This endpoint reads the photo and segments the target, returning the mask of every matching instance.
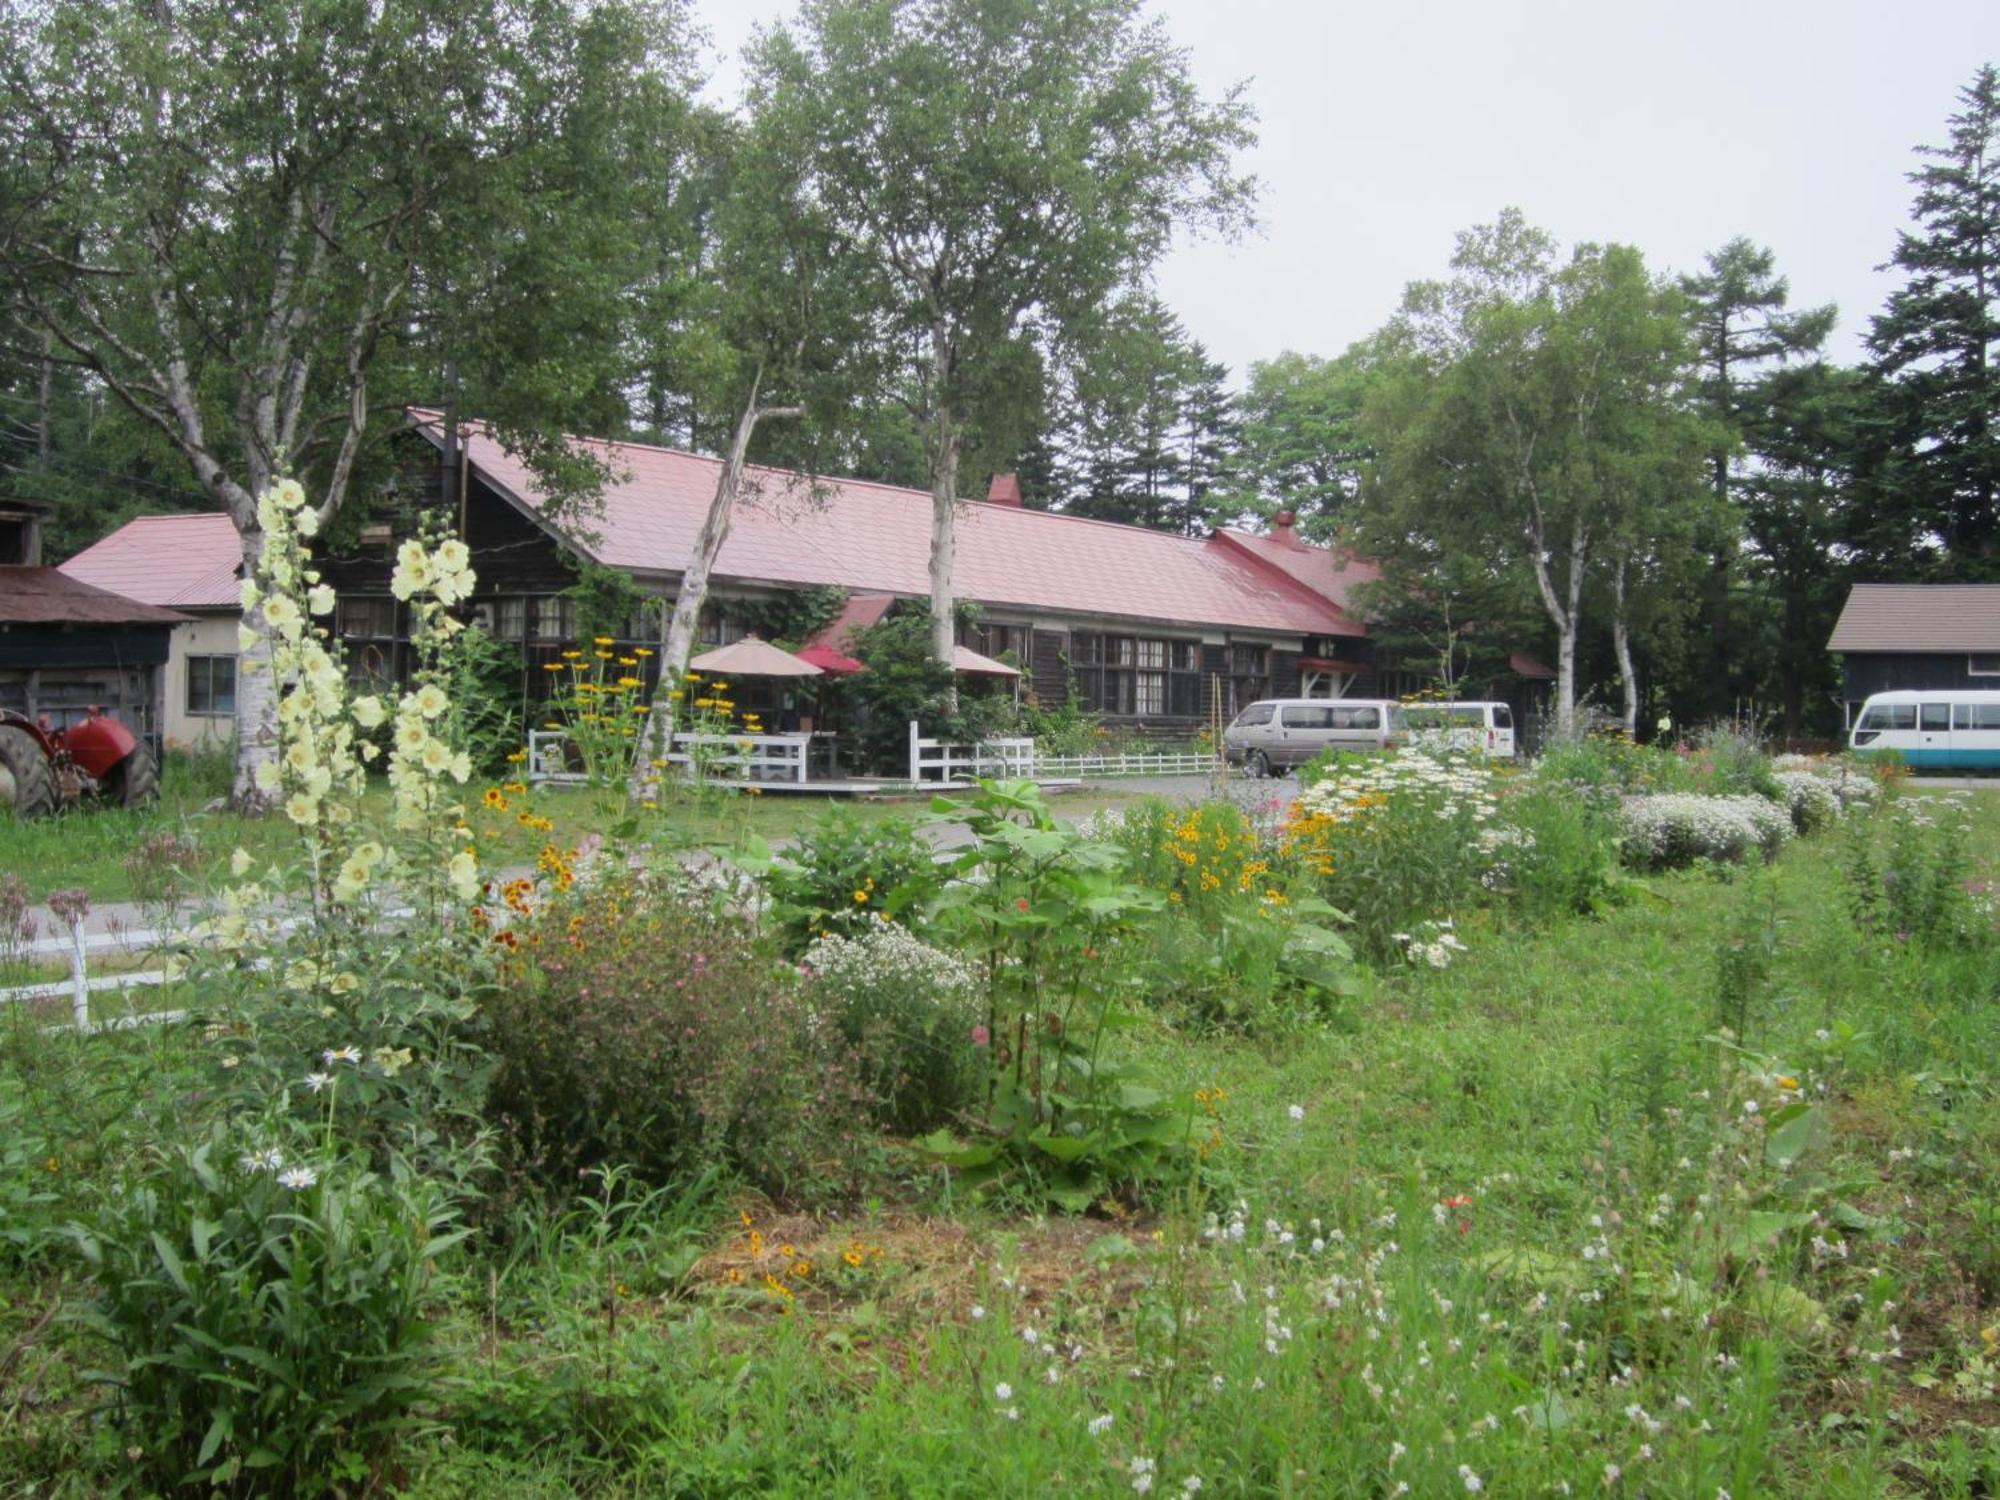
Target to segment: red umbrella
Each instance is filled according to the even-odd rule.
[[[809,645],[794,653],[798,658],[819,668],[825,673],[833,675],[847,675],[865,671],[865,665],[857,659],[842,653],[827,645]]]

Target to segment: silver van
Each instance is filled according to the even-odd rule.
[[[1397,741],[1396,703],[1390,700],[1295,698],[1259,700],[1243,709],[1223,733],[1225,752],[1230,762],[1241,764],[1253,778],[1296,768],[1325,750],[1380,751]]]

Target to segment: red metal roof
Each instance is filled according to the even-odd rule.
[[[1519,676],[1533,680],[1555,681],[1558,676],[1556,671],[1529,654],[1522,652],[1515,652],[1510,655],[1509,662],[1510,669]]]
[[[1204,624],[1300,634],[1357,635],[1365,632],[1332,598],[1316,591],[1312,566],[1259,567],[1252,551],[1221,535],[1198,539],[1067,515],[968,500],[958,513],[955,582],[960,596],[990,606]],[[752,468],[715,570],[723,579],[791,587],[823,585],[910,597],[928,597],[931,500],[926,492],[869,482]],[[683,569],[713,494],[720,460],[687,452],[639,444],[578,438],[578,447],[611,468],[599,512],[578,519],[585,549],[599,562],[641,573],[672,574]],[[529,512],[540,512],[542,503],[534,473],[475,423],[460,428],[467,456],[485,477]],[[439,416],[414,410],[411,415],[437,440]]]
[[[149,604],[189,609],[234,609],[240,607],[241,540],[229,516],[216,513],[145,516],[136,518],[60,565],[62,572],[83,582]]]
[[[169,626],[184,623],[189,617],[98,588],[67,575],[55,567],[0,566],[0,627],[19,625],[146,625]]]
[[[1342,614],[1341,628],[1324,630],[1323,634],[1360,637],[1366,635],[1365,614],[1352,593],[1358,585],[1380,579],[1378,566],[1333,550],[1302,541],[1287,528],[1277,534],[1256,534],[1224,529],[1215,533],[1218,538],[1333,603]]]

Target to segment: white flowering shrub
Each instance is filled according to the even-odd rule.
[[[982,1048],[977,977],[963,958],[928,945],[892,921],[882,920],[855,936],[829,934],[814,940],[801,965],[814,981],[819,1015],[857,1052],[864,1082],[873,1094],[885,1125],[915,1133],[945,1122],[970,1096],[980,1077]]]
[[[1655,869],[1683,867],[1698,860],[1737,861],[1754,849],[1768,856],[1776,854],[1794,833],[1791,813],[1776,803],[1760,796],[1708,796],[1683,792],[1624,798],[1619,811],[1621,847],[1628,863]]]
[[[1774,777],[1796,832],[1802,836],[1823,830],[1838,820],[1844,810],[1841,798],[1831,781],[1811,770],[1789,769],[1775,772]]]
[[[1380,960],[1406,957],[1408,935],[1419,922],[1446,920],[1481,893],[1482,881],[1501,860],[1501,847],[1486,835],[1499,824],[1499,801],[1494,768],[1481,758],[1444,756],[1406,749],[1397,755],[1334,762],[1331,773],[1307,785],[1291,811],[1281,846],[1282,852],[1318,877],[1327,900],[1351,916],[1363,946]]]

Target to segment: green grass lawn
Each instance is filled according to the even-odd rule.
[[[246,818],[221,805],[228,787],[227,768],[211,760],[169,755],[159,802],[141,810],[82,805],[36,823],[18,822],[0,810],[0,870],[20,873],[35,902],[60,889],[82,887],[100,902],[197,895],[223,877],[235,848],[244,848],[260,862],[296,860],[301,848],[296,830],[280,816]],[[717,792],[704,797],[672,799],[659,814],[661,833],[674,840],[727,843],[758,836],[772,843],[793,837],[831,806],[849,807],[862,821],[912,815],[929,807],[926,797],[845,799],[795,794]],[[532,863],[544,839],[557,836],[569,843],[608,829],[628,816],[619,799],[581,788],[539,787],[527,798],[510,797],[507,814],[489,812],[479,801],[487,783],[476,781],[466,787],[471,824],[479,830],[483,860],[493,868]],[[1093,784],[1059,796],[1056,804],[1064,816],[1079,816],[1132,798],[1114,782]],[[187,855],[171,870],[149,870],[145,850],[166,854],[164,839],[183,840]],[[555,833],[544,834],[520,825],[518,812],[529,809],[555,823]],[[387,805],[387,789],[378,784],[368,794],[366,809],[379,813]]]
[[[737,1496],[1345,1495],[1988,1496],[2000,1491],[2000,944],[1937,952],[1863,943],[1844,916],[1840,832],[1794,844],[1769,871],[1726,869],[1647,878],[1623,907],[1533,933],[1463,923],[1469,952],[1447,970],[1397,969],[1375,977],[1327,1024],[1260,1041],[1150,1027],[1136,1045],[1163,1078],[1216,1090],[1217,1149],[1163,1209],[1058,1217],[964,1198],[910,1157],[889,1153],[871,1193],[842,1211],[803,1212],[710,1184],[662,1195],[618,1225],[503,1238],[439,1286],[440,1379],[396,1492],[408,1496]],[[0,1489],[39,1494],[92,1493],[116,1462],[90,1450],[78,1353],[64,1337],[26,1334],[64,1285],[0,1279],[0,1355],[14,1344]],[[2000,793],[1973,800],[1985,877],[2000,849]],[[1769,1120],[1804,1099],[1799,1151]]]

